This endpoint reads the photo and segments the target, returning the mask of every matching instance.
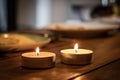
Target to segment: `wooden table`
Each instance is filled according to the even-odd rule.
[[[120,33],[117,33],[116,35],[108,37],[100,38],[83,39],[61,38],[58,40],[52,42],[40,49],[43,51],[48,51],[53,52],[57,54],[56,66],[54,68],[46,69],[29,69],[21,67],[21,54],[24,52],[13,52],[15,53],[10,52],[6,53],[0,52],[0,80],[65,80],[69,79],[78,80],[119,80],[120,78],[120,39]],[[60,60],[60,50],[63,49],[69,48],[73,48],[73,46],[76,42],[79,44],[79,48],[81,48],[90,49],[94,51],[92,62],[92,64],[88,65],[82,65],[78,66],[62,64]]]

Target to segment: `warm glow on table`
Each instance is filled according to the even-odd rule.
[[[4,39],[5,38],[8,38],[8,34],[3,34]]]

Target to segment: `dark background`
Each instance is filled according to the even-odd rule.
[[[7,19],[8,31],[11,31],[16,30],[17,26],[16,22],[17,20],[17,14],[16,16],[17,12],[17,2],[19,1],[15,0],[7,0]]]

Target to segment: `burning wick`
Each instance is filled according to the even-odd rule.
[[[75,52],[77,53],[78,51],[78,44],[76,43],[74,47]]]
[[[39,48],[37,46],[36,51],[36,55],[39,56],[40,52]]]
[[[79,51],[75,50],[76,53]]]

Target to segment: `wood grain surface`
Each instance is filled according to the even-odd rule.
[[[41,47],[41,51],[48,51],[53,52],[57,54],[56,66],[52,68],[48,69],[43,69],[45,70],[39,69],[30,69],[21,67],[21,54],[24,52],[20,52],[12,53],[11,52],[5,53],[1,53],[0,62],[0,76],[1,80],[38,80],[62,80],[73,79],[77,77],[77,79],[75,80],[89,80],[88,78],[79,79],[80,76],[84,76],[86,73],[86,76],[91,76],[93,75],[93,77],[91,77],[90,80],[109,80],[114,80],[109,77],[113,75],[107,75],[108,77],[106,78],[103,77],[103,79],[102,78],[98,79],[92,78],[94,77],[94,74],[96,78],[97,74],[99,75],[99,72],[103,74],[104,70],[108,70],[108,73],[112,68],[104,68],[104,66],[109,66],[111,63],[111,67],[113,66],[113,71],[114,73],[114,68],[118,68],[117,69],[120,73],[119,67],[114,66],[117,65],[119,66],[118,62],[115,61],[120,59],[120,33],[117,34],[109,37],[99,38],[83,39],[61,38],[58,40],[50,43],[42,48]],[[76,42],[79,44],[79,48],[83,48],[92,50],[94,51],[92,59],[92,63],[89,65],[82,65],[78,66],[70,65],[66,65],[61,63],[60,54],[60,50],[69,48],[73,48],[73,47]],[[98,71],[98,72],[94,72],[94,70]],[[109,72],[112,73],[112,71]],[[103,68],[102,70],[100,69]]]

